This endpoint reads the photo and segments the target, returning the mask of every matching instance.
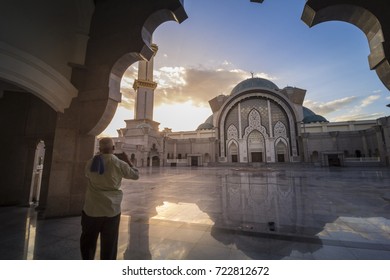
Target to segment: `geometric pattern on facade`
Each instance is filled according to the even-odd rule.
[[[275,95],[264,92],[252,92],[234,96],[232,102],[226,102],[226,106],[221,107],[221,114],[219,115],[220,125],[220,140],[222,144],[220,148],[221,156],[226,158],[229,145],[231,141],[227,141],[227,129],[232,123],[237,124],[239,138],[246,142],[250,133],[254,130],[260,131],[266,141],[265,147],[275,150],[275,144],[272,140],[274,131],[274,126],[279,121],[285,125],[286,133],[283,143],[291,149],[291,154],[294,158],[298,155],[297,151],[295,122],[296,118],[295,112],[286,97],[280,94]],[[245,149],[241,151],[246,155],[248,151]],[[241,139],[240,133],[244,134]],[[272,157],[265,160],[272,160]],[[248,117],[251,113],[252,118]],[[237,109],[241,112],[238,114]],[[241,146],[240,150],[245,147]],[[252,123],[248,124],[250,120]],[[243,158],[244,162],[247,160]]]
[[[268,138],[270,136],[268,136],[266,128],[263,126],[262,127],[260,113],[255,109],[254,109],[249,113],[248,118],[249,125],[245,129],[245,133],[243,138],[246,139],[248,138],[249,134],[255,130],[259,131],[263,136],[264,138]]]
[[[234,126],[236,125],[231,124],[228,129],[227,132],[227,139],[228,141],[232,139],[237,140],[238,140],[238,131],[236,127]]]
[[[287,137],[287,133],[286,126],[280,121],[279,121],[275,124],[274,129],[274,137],[277,138],[281,137],[286,139]]]

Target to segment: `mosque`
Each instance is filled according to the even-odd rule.
[[[3,158],[0,162],[0,205],[27,205],[38,201],[42,216],[49,217],[79,215],[84,202],[86,180],[84,174],[85,163],[94,155],[96,139],[111,121],[121,100],[120,83],[125,70],[138,61],[150,61],[156,50],[151,43],[152,35],[159,26],[168,21],[181,23],[188,18],[183,0],[110,0],[65,0],[49,1],[8,0],[0,2],[0,121],[2,132],[0,143]],[[134,120],[126,120],[126,127],[118,130],[117,148],[129,154],[138,166],[201,166],[223,164],[283,164],[299,162],[316,164],[321,166],[359,164],[388,164],[390,155],[390,118],[369,121],[334,123],[328,122],[302,106],[306,91],[296,88],[280,88],[270,81],[254,77],[240,83],[226,96],[216,96],[209,102],[213,113],[197,130],[184,132],[160,131],[158,122],[153,120],[153,101],[155,84],[144,70],[134,85],[137,92],[137,111]],[[301,20],[309,27],[335,20],[351,23],[366,35],[369,46],[368,64],[385,86],[390,90],[390,21],[387,1],[343,0],[308,0],[302,8]]]
[[[136,92],[134,120],[126,120],[126,127],[118,130],[118,136],[115,140],[117,153],[124,152],[139,166],[205,166],[221,164],[239,164],[256,165],[268,163],[311,163],[318,166],[384,165],[389,165],[389,158],[385,151],[390,147],[390,141],[386,141],[384,129],[388,134],[390,118],[382,118],[375,120],[336,122],[330,122],[303,105],[307,90],[288,86],[281,89],[270,80],[253,76],[237,84],[228,95],[218,95],[209,101],[212,115],[194,131],[172,132],[169,128],[159,132],[159,123],[153,120],[153,111],[154,89],[158,86],[153,80],[153,59],[139,62],[139,74],[133,85]],[[151,44],[155,54],[159,48],[155,45]]]

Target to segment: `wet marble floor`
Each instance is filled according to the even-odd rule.
[[[390,168],[324,168],[295,165],[272,165],[255,168],[231,167],[167,168],[141,168],[141,177],[139,181],[123,180],[124,196],[120,229],[118,259],[231,260],[263,259],[276,260],[280,259],[363,260],[390,259]],[[37,212],[32,208],[0,207],[0,259],[79,259],[80,216],[54,219],[37,220]]]

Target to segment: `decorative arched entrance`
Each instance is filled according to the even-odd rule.
[[[265,162],[265,156],[266,152],[265,145],[265,140],[263,135],[257,130],[254,130],[249,134],[247,142],[248,148],[248,156],[249,162]]]
[[[275,145],[275,153],[276,162],[287,162],[289,161],[288,152],[288,147],[287,142],[282,138],[278,138]]]
[[[228,147],[228,161],[231,162],[238,162],[239,153],[238,152],[238,146],[236,142],[235,141],[231,141]]]
[[[42,178],[43,169],[45,153],[45,144],[43,140],[39,141],[36,147],[33,166],[31,183],[29,200],[29,204],[31,204],[38,205],[39,201],[41,188]]]

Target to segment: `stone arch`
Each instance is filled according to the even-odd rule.
[[[79,91],[78,97],[72,99],[71,105],[57,120],[54,138],[52,164],[48,181],[49,192],[47,192],[45,214],[51,216],[79,213],[83,206],[85,182],[81,178],[83,179],[81,166],[92,156],[96,136],[104,130],[111,120],[121,99],[120,86],[120,80],[125,70],[132,64],[141,59],[149,59],[153,53],[150,46],[150,42],[145,42],[146,31],[152,35],[155,28],[164,22],[172,19],[172,15],[168,17],[166,10],[170,10],[174,16],[174,21],[181,22],[186,18],[186,14],[179,11],[183,9],[183,4],[181,0],[158,1],[150,1],[139,3],[135,1],[121,0],[110,1],[96,0],[95,7],[90,26],[88,43],[84,65],[73,65],[71,82]],[[145,154],[141,161],[143,166],[148,163],[147,157]],[[62,182],[61,188],[58,187],[58,181]],[[152,158],[148,157],[151,164]]]
[[[39,141],[36,146],[33,165],[30,189],[29,203],[38,205],[40,196],[42,179],[42,175],[44,163],[45,153],[45,144],[44,140],[39,140]]]
[[[311,155],[311,162],[315,163],[319,161],[320,157],[319,159],[319,155],[318,151],[313,151]]]
[[[297,129],[296,124],[298,114],[291,102],[284,96],[278,93],[271,90],[259,89],[250,90],[241,92],[233,96],[231,96],[225,101],[220,110],[220,112],[216,117],[220,135],[221,140],[221,144],[219,148],[221,158],[226,157],[227,150],[226,149],[226,136],[224,131],[226,118],[230,111],[244,100],[250,98],[265,98],[271,100],[277,104],[286,112],[288,121],[288,125],[290,129],[290,133],[291,137],[290,141],[291,145],[290,148],[290,152],[294,158],[298,156],[298,149],[296,143],[296,133]],[[267,137],[266,129],[263,127],[265,132]]]
[[[63,76],[53,68],[41,60],[31,55],[5,43],[0,41],[0,78],[20,87],[33,94],[45,102],[53,109],[58,112],[64,112],[65,109],[69,107],[73,98],[77,96],[78,90]],[[14,70],[18,68],[18,72]]]
[[[281,137],[280,137],[276,139],[275,144],[275,156],[276,162],[288,162],[289,160],[289,154],[288,152],[289,150],[288,145],[289,147],[287,140]]]
[[[280,121],[279,121],[275,124],[274,129],[274,137],[280,137],[287,138],[287,130],[285,125]]]
[[[378,2],[380,1],[364,1],[348,0],[344,1],[336,0],[329,1],[315,0],[310,0],[306,2],[302,16],[302,19],[310,28],[320,23],[334,20],[347,22],[354,25],[364,32],[367,38],[370,48],[370,54],[368,58],[371,71],[375,70],[383,83],[390,91],[390,67],[388,54],[389,48],[389,43],[385,41],[390,37],[390,30],[384,30],[382,24],[388,23],[387,5],[386,1]]]
[[[238,162],[239,160],[239,146],[236,140],[230,140],[228,143],[227,147],[228,153],[228,162]]]
[[[247,148],[248,155],[247,155],[249,163],[250,162],[265,162],[266,160],[266,147],[265,140],[266,138],[263,133],[256,129],[253,129],[248,135],[246,138]]]
[[[257,130],[262,134],[264,138],[268,138],[269,137],[267,133],[266,129],[261,123],[261,118],[260,113],[255,109],[253,109],[249,112],[248,117],[249,126],[245,128],[244,139],[247,139],[250,133],[251,135],[252,131]]]
[[[204,156],[204,163],[207,164],[211,161],[211,157],[209,153],[205,153]]]
[[[227,141],[231,140],[232,139],[238,140],[239,136],[238,138],[238,131],[235,125],[231,124],[227,130]]]
[[[86,62],[86,69],[77,70],[76,76],[80,75],[85,77],[83,88],[79,95],[82,107],[86,113],[80,117],[82,132],[92,135],[97,135],[103,131],[111,121],[115,113],[118,104],[121,100],[120,83],[122,77],[127,68],[141,59],[148,60],[155,54],[151,46],[151,36],[158,26],[167,21],[175,21],[179,23],[188,18],[180,1],[172,1],[168,4],[163,1],[155,2],[146,10],[134,11],[134,5],[131,1],[119,0],[117,1],[96,1],[95,12],[92,19]],[[130,10],[134,13],[139,13],[138,18],[143,18],[143,26],[131,24]],[[115,10],[117,16],[115,21],[106,21],[107,10]],[[117,31],[113,36],[107,30]]]

